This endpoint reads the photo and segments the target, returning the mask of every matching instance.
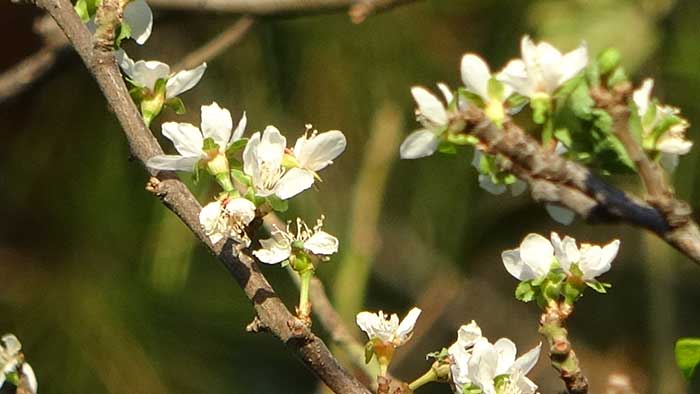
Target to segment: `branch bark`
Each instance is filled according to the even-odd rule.
[[[700,230],[691,217],[691,211],[688,205],[671,198],[672,204],[647,203],[608,184],[596,176],[587,168],[579,164],[563,159],[555,153],[543,148],[536,140],[511,121],[507,121],[502,129],[488,120],[479,109],[471,108],[463,114],[468,123],[467,131],[479,139],[486,152],[499,156],[503,168],[511,172],[529,184],[532,196],[536,201],[560,204],[572,210],[591,223],[610,222],[621,222],[647,229],[656,234],[696,263],[700,264]]]
[[[189,190],[173,173],[163,172],[156,178],[152,178],[147,188],[162,200],[218,259],[233,276],[252,303],[260,320],[269,331],[283,342],[308,367],[336,393],[370,393],[362,384],[340,367],[323,342],[306,328],[301,329],[295,323],[295,317],[289,312],[260,271],[256,263],[245,251],[235,247],[231,240],[212,245],[199,224],[198,215],[201,207]],[[145,125],[139,112],[130,97],[110,48],[100,45],[95,46],[91,36],[74,11],[71,3],[67,0],[37,0],[36,4],[50,14],[65,33],[90,72],[96,80],[110,107],[115,113],[127,137],[132,154],[143,164],[152,156],[162,154],[162,150],[150,131]],[[103,4],[113,4],[119,0],[105,0]]]

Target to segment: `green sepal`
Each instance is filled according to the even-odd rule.
[[[166,80],[162,78],[156,81],[152,94],[145,96],[141,102],[141,111],[147,125],[150,125],[153,119],[159,115],[162,110],[164,102]]]
[[[199,183],[200,177],[200,166],[197,164],[195,164],[194,169],[192,175],[192,180],[195,185]]]
[[[203,144],[202,149],[205,152],[214,151],[218,151],[220,147],[219,146],[214,140],[213,138],[209,137],[208,137],[203,140]]]
[[[629,79],[625,71],[622,67],[617,67],[612,72],[608,78],[607,85],[611,88],[621,83],[627,82]]]
[[[126,21],[122,21],[121,25],[117,27],[115,36],[114,45],[114,49],[119,49],[122,41],[131,37],[131,33],[132,31],[130,25]]]
[[[564,297],[566,303],[571,305],[582,296],[582,289],[574,283],[568,281],[563,284],[562,289],[562,294]]]
[[[281,213],[287,211],[288,209],[288,202],[287,200],[283,200],[278,197],[274,195],[267,197],[267,200],[270,204],[273,209],[274,210]]]
[[[234,179],[234,180],[243,185],[248,186],[252,186],[252,178],[239,169],[232,169],[231,171],[231,175]]]
[[[439,362],[444,360],[448,358],[449,357],[449,353],[448,349],[443,347],[440,351],[431,352],[426,355],[426,360],[434,359],[435,360]]]
[[[595,280],[589,280],[585,282],[587,286],[595,290],[596,292],[604,294],[607,293],[607,288],[611,288],[612,286],[611,284],[602,282]]]
[[[485,104],[483,100],[479,95],[469,91],[464,87],[460,87],[457,91],[457,96],[462,99],[466,101],[471,103],[480,108],[484,108]]]
[[[530,101],[530,105],[532,109],[534,123],[542,125],[546,122],[550,114],[550,104],[551,102],[549,96],[538,96],[540,97],[535,97]]]
[[[133,86],[129,91],[129,93],[132,99],[135,103],[140,104],[144,99],[146,96],[146,89],[141,87],[135,86]]]
[[[483,392],[483,390],[479,387],[475,385],[470,385],[468,386],[464,386],[462,390],[462,394],[482,394]]]
[[[528,97],[515,93],[510,95],[506,101],[506,107],[510,109],[519,109],[521,108],[528,103],[529,99]]]
[[[366,365],[370,363],[375,354],[374,347],[374,342],[371,340],[366,343],[366,344],[364,348],[365,361]]]
[[[17,386],[20,384],[21,378],[20,374],[15,370],[10,372],[5,373],[5,377],[6,381],[10,382],[12,385]],[[1,370],[0,373],[4,373]]]
[[[600,69],[598,64],[594,62],[587,67],[584,74],[589,86],[594,87],[599,87],[601,84],[601,74]]]
[[[440,153],[449,154],[456,154],[457,152],[457,147],[453,144],[449,142],[445,141],[440,141],[439,145],[438,146],[438,150]]]
[[[174,97],[165,101],[164,105],[169,108],[173,110],[177,115],[182,115],[186,113],[186,108],[183,101],[178,97]]]
[[[518,300],[526,303],[532,301],[535,297],[536,291],[532,284],[532,281],[524,281],[519,283],[515,290],[515,298]]]
[[[689,380],[692,378],[696,368],[700,362],[700,338],[696,337],[692,338],[682,338],[677,341],[675,345],[675,353],[676,363],[681,371],[685,379]]]
[[[248,141],[248,138],[242,138],[238,140],[237,140],[230,144],[226,152],[228,154],[227,155],[238,152],[239,151],[244,149]]]
[[[596,60],[596,64],[601,74],[604,75],[608,74],[618,67],[620,65],[621,57],[621,53],[617,49],[611,48],[607,48],[598,55]]]
[[[461,134],[448,133],[446,138],[447,142],[457,145],[462,146],[471,145],[475,145],[479,143],[479,139],[469,134]]]

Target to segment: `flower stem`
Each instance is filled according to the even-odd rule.
[[[437,372],[433,367],[424,374],[409,384],[409,388],[413,391],[422,386],[430,382],[435,382],[438,378]]]
[[[306,269],[300,273],[300,296],[298,310],[299,317],[303,320],[310,319],[311,309],[311,305],[309,301],[309,293],[310,281],[314,273],[314,269]]]

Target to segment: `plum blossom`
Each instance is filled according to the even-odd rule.
[[[24,385],[23,387],[31,393],[36,393],[38,386],[36,377],[32,368],[28,363],[24,362],[24,356],[21,352],[21,343],[13,334],[6,334],[0,338],[2,342],[0,346],[0,389],[6,381],[8,374],[14,373],[18,373]]]
[[[651,101],[651,93],[654,83],[653,79],[646,79],[643,83],[641,87],[633,92],[633,101],[637,107],[638,114],[642,122],[642,126],[643,138],[649,142],[645,143],[645,147],[655,149],[662,153],[665,157],[662,162],[666,161],[672,163],[677,162],[678,155],[683,155],[688,153],[692,147],[693,142],[687,140],[685,133],[690,124],[685,119],[678,117],[680,112],[679,109],[671,106],[662,106]],[[664,125],[664,121],[672,116],[678,120],[674,123]]]
[[[409,134],[400,146],[400,155],[402,159],[416,159],[432,155],[437,149],[439,144],[441,135],[449,128],[450,117],[446,106],[434,95],[423,87],[416,86],[411,88],[412,95],[418,106],[416,112],[417,118],[423,128]],[[443,84],[437,84],[448,104],[452,101],[454,97],[447,86]]]
[[[478,95],[483,102],[485,114],[492,120],[497,123],[502,122],[505,116],[504,102],[513,92],[512,88],[508,85],[504,85],[498,80],[492,81],[493,77],[488,65],[480,56],[473,54],[466,54],[462,57],[461,64],[461,76],[464,84],[467,90],[472,93]],[[493,89],[493,83],[500,85],[497,89]]]
[[[345,150],[347,143],[344,134],[338,130],[331,130],[320,134],[315,130],[309,134],[308,129],[305,134],[298,138],[292,151],[299,167],[312,173],[314,177],[318,178],[317,172],[332,164],[334,159],[338,157]],[[311,129],[310,124],[306,128]]]
[[[458,340],[448,350],[451,360],[451,374],[455,393],[460,394],[468,387],[475,387],[479,389],[485,394],[508,393],[531,394],[536,393],[537,385],[525,376],[536,364],[539,358],[541,344],[532,349],[520,357],[516,358],[517,351],[516,346],[512,341],[506,338],[501,338],[492,344],[482,333],[478,325],[473,320],[470,324],[462,326],[458,332]],[[504,376],[508,377],[497,383],[496,378]]]
[[[576,49],[568,53],[564,54],[546,42],[541,42],[536,45],[528,36],[524,36],[521,41],[521,53],[522,59],[511,60],[496,78],[510,86],[513,90],[522,95],[531,98],[541,95],[549,96],[553,93],[562,85],[583,70],[588,62],[587,44],[583,43]]]
[[[141,60],[134,62],[123,50],[119,50],[115,54],[120,67],[132,84],[140,88],[144,88],[153,93],[156,91],[156,82],[161,79],[166,80],[165,87],[165,94],[164,99],[169,100],[193,88],[201,79],[207,66],[205,62],[195,68],[190,70],[183,70],[175,73],[171,73],[171,69],[168,64],[153,60]]]
[[[396,347],[403,345],[411,338],[416,322],[422,311],[418,308],[413,307],[400,323],[397,314],[386,315],[381,311],[374,313],[364,311],[359,313],[356,318],[357,325],[367,334],[370,340],[377,340],[383,343]]]
[[[158,155],[151,158],[146,163],[149,168],[160,170],[169,170],[193,172],[197,165],[205,163],[209,165],[213,174],[228,173],[229,169],[226,157],[226,149],[233,143],[242,138],[247,122],[245,112],[240,120],[235,130],[232,131],[232,120],[230,112],[214,102],[210,105],[201,107],[201,129],[189,123],[166,122],[162,126],[162,134],[172,141],[179,155]],[[207,139],[216,144],[219,148],[207,148]]]
[[[518,280],[525,281],[542,278],[548,274],[554,261],[554,248],[551,242],[539,234],[532,233],[525,236],[518,249],[507,250],[502,253],[502,260],[507,271]]]
[[[581,244],[581,248],[577,247],[575,238],[567,236],[562,240],[557,233],[552,232],[550,237],[556,259],[561,267],[569,276],[581,274],[581,278],[585,281],[592,281],[598,276],[610,270],[612,261],[616,256],[618,252],[620,244],[620,240],[614,240],[602,247],[597,245],[585,244]],[[573,269],[577,266],[577,270]]]
[[[267,126],[262,134],[258,131],[250,138],[244,150],[243,155],[244,173],[251,177],[253,187],[256,194],[261,197],[266,197],[274,195],[283,200],[288,199],[311,187],[314,182],[313,172],[300,167],[284,168],[283,163],[286,147],[286,139],[275,126]],[[305,143],[301,143],[300,153]],[[305,161],[312,162],[307,157]]]
[[[244,198],[230,198],[226,197],[207,204],[200,212],[199,217],[200,223],[213,244],[230,237],[239,243],[249,247],[251,241],[246,233],[246,227],[255,217],[255,205],[250,201]]]
[[[276,264],[289,259],[293,252],[294,248],[300,249],[319,257],[326,258],[338,251],[339,242],[337,238],[322,230],[323,222],[322,216],[311,230],[299,217],[296,222],[296,232],[292,232],[288,223],[286,230],[282,230],[276,229],[272,234],[272,238],[266,239],[260,241],[262,248],[252,252],[261,262],[268,264]]]

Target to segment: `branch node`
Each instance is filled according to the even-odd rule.
[[[258,333],[262,332],[269,331],[269,327],[257,316],[255,316],[252,322],[247,325],[246,328],[246,332],[251,333]]]

